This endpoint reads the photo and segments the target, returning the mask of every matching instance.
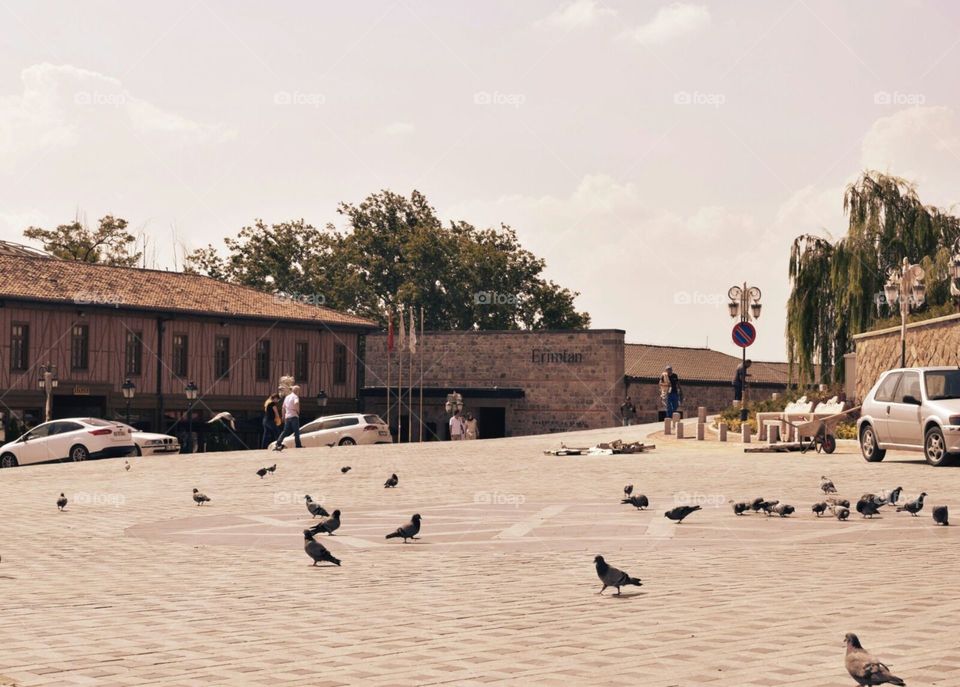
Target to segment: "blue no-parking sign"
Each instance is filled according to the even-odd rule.
[[[740,322],[734,325],[732,332],[732,340],[738,347],[745,348],[749,347],[756,340],[756,329],[750,322]]]

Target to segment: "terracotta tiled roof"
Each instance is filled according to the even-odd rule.
[[[706,348],[650,345],[627,343],[625,347],[625,376],[650,379],[657,379],[667,365],[671,365],[682,381],[687,380],[730,384],[741,359],[732,355]],[[788,380],[788,363],[773,363],[754,360],[750,369],[751,381],[755,383],[772,383],[786,385]]]
[[[108,266],[48,258],[29,257],[0,254],[0,298],[16,298],[59,303],[112,305],[122,309],[152,310],[275,320],[318,322],[323,324],[372,328],[377,326],[369,320],[293,299],[279,297],[250,288],[221,282],[205,276],[184,273]]]

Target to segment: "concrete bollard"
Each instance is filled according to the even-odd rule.
[[[742,443],[746,444],[751,442],[751,426],[747,423],[743,423],[741,431],[742,433]]]
[[[682,422],[677,422],[676,427],[676,435],[677,439],[684,439],[684,426]]]
[[[728,424],[721,422],[719,425],[719,441],[726,442],[727,440]]]
[[[672,421],[669,417],[664,419],[664,431],[663,429],[665,435],[672,435],[673,431],[672,425]]]
[[[703,441],[705,438],[705,426],[706,428],[705,422],[698,422],[697,425],[696,439],[699,441]]]
[[[779,426],[775,425],[771,425],[768,429],[768,443],[773,444],[779,443],[780,439],[780,430]]]
[[[675,412],[672,416],[672,419],[674,423],[680,423],[681,419],[681,415],[679,412]]]
[[[706,422],[706,418],[707,412],[706,407],[702,406],[698,406],[698,422],[702,423]]]

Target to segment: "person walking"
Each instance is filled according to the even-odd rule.
[[[468,413],[466,418],[465,427],[465,440],[474,440],[479,438],[478,421],[471,413]]]
[[[637,414],[635,405],[632,402],[630,396],[627,396],[623,404],[621,405],[620,410],[623,426],[630,426],[635,424]]]
[[[666,417],[671,417],[678,411],[682,401],[682,391],[680,387],[678,375],[673,370],[672,366],[667,365],[660,378],[659,385],[661,393],[661,398],[664,400],[666,408]]]
[[[273,393],[264,401],[262,424],[263,428],[262,449],[268,448],[270,443],[276,440],[282,424],[280,412],[280,397],[278,393]]]
[[[283,450],[283,439],[292,434],[295,439],[295,444],[296,448],[302,448],[299,419],[300,411],[300,401],[299,397],[300,387],[294,384],[289,394],[283,400],[282,406],[284,423],[282,432],[276,441],[276,445],[274,450]]]
[[[455,441],[463,440],[466,430],[466,424],[458,409],[455,410],[449,421],[449,426],[450,440]]]

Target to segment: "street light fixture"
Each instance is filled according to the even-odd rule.
[[[328,397],[324,390],[321,389],[317,395],[317,403],[320,408],[326,407],[328,402]]]
[[[461,394],[455,391],[454,391],[446,396],[445,409],[447,413],[452,415],[454,411],[462,411],[463,407],[463,398]]]
[[[906,367],[906,333],[907,317],[911,308],[916,309],[922,306],[925,301],[925,286],[922,282],[926,272],[918,265],[912,264],[904,256],[900,273],[892,273],[884,288],[888,303],[892,305],[899,302],[901,318],[901,367]]]
[[[728,291],[729,302],[728,307],[731,318],[740,317],[740,322],[749,322],[760,317],[762,311],[761,294],[760,288],[749,286],[745,281],[742,286],[732,286]],[[747,400],[747,384],[746,347],[742,347],[742,364],[741,368],[743,377],[742,382],[740,419],[743,423],[748,419]]]
[[[52,418],[52,403],[53,389],[58,387],[57,371],[56,366],[49,363],[39,368],[40,374],[38,382],[40,390],[45,391],[45,422],[49,422]]]
[[[135,395],[136,387],[134,383],[128,377],[121,387],[122,395],[126,402],[126,423],[130,425],[130,410],[131,402]]]
[[[189,447],[188,453],[193,453],[194,451],[192,425],[192,409],[194,401],[198,398],[198,388],[193,381],[190,381],[185,388],[185,394],[188,401],[187,409],[188,425],[188,430],[187,443]]]

